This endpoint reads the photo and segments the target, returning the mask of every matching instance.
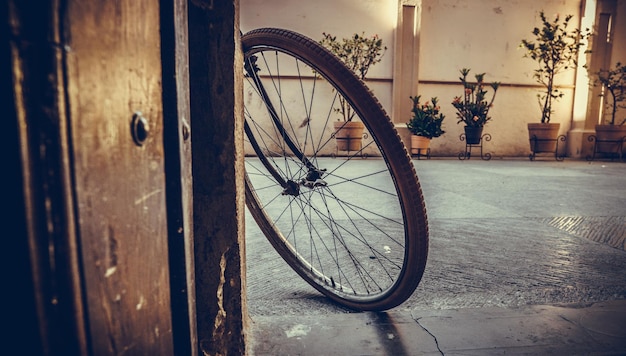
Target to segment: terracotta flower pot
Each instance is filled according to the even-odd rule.
[[[363,122],[353,121],[346,122],[340,121],[334,122],[335,136],[338,151],[359,151],[362,147],[362,143],[364,128]]]
[[[425,154],[428,149],[430,145],[431,139],[423,136],[413,135],[411,135],[411,153],[414,154]]]
[[[535,153],[548,152],[556,152],[557,142],[559,134],[560,123],[528,123],[528,129],[530,146],[530,150]]]
[[[595,151],[602,153],[616,153],[621,155],[620,148],[624,149],[624,141],[626,141],[626,125],[595,125],[596,139],[596,146]]]

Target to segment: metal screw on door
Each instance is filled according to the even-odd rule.
[[[149,135],[150,130],[148,121],[143,117],[141,112],[139,111],[134,114],[131,123],[131,131],[133,139],[136,145],[141,146],[145,143]]]

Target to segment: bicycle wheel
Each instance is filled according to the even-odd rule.
[[[316,42],[297,33],[280,29],[265,28],[252,31],[242,37],[246,72],[244,86],[246,149],[246,203],[251,214],[269,241],[286,262],[309,284],[328,297],[346,307],[358,310],[384,310],[397,306],[410,297],[421,280],[426,264],[428,249],[428,225],[422,193],[414,167],[406,150],[386,113],[367,87],[336,57]],[[335,142],[337,132],[333,125],[344,102],[353,122],[363,122],[367,132],[363,141],[357,148],[347,147],[350,151],[339,151]]]

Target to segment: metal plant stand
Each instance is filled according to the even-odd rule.
[[[623,153],[624,142],[626,141],[626,137],[623,137],[617,140],[598,140],[595,135],[591,135],[587,138],[589,142],[594,142],[592,156],[587,156],[587,160],[591,161],[595,159],[597,153],[603,154],[611,156],[611,161],[616,155],[620,160],[623,160]],[[610,151],[600,150],[600,144],[608,144],[609,146],[613,146],[616,150]]]
[[[563,161],[566,155],[559,155],[559,141],[563,142],[567,141],[565,135],[560,135],[555,139],[539,139],[534,135],[530,138],[530,142],[532,149],[532,153],[528,156],[531,161],[535,160],[537,153],[554,153],[554,156],[557,161]],[[555,146],[554,150],[542,150],[538,144],[545,142],[555,142]]]
[[[460,135],[460,140],[466,142],[465,147],[465,151],[458,154],[459,160],[471,159],[471,154],[472,148],[476,147],[480,148],[480,155],[481,159],[486,160],[491,160],[491,153],[483,153],[483,141],[490,141],[492,137],[490,134],[486,133],[481,136],[477,144],[471,144],[466,141],[466,137],[465,133]]]
[[[417,158],[419,161],[423,155],[424,157],[425,155],[426,159],[430,159],[430,148],[422,149],[423,148],[419,148],[415,150],[417,150],[417,153],[412,153],[413,158],[414,157],[418,157]],[[425,154],[422,153],[422,151],[425,151]]]
[[[332,158],[336,158],[339,154],[340,151],[347,152],[347,156],[351,156],[351,151],[353,156],[358,156],[365,160],[369,156],[363,153],[362,141],[368,138],[369,136],[367,132],[365,132],[359,137],[336,137],[335,133],[331,137],[338,141],[342,141],[346,143],[347,150],[340,150],[338,144],[335,148],[335,152],[330,154]],[[358,149],[354,150],[350,150],[351,143],[356,142],[358,145]]]

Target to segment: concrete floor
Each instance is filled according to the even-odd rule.
[[[410,311],[393,310],[385,313],[364,313],[312,315],[264,316],[253,317],[253,349],[255,355],[490,355],[626,355],[626,300],[597,303],[589,306],[528,306],[521,308],[504,308],[494,307],[463,309],[418,310]]]
[[[253,353],[257,355],[411,355],[434,354],[626,354],[626,196],[626,163],[602,161],[587,162],[567,159],[561,163],[547,158],[531,162],[527,159],[458,160],[433,158],[429,160],[414,160],[427,205],[431,235],[428,265],[422,281],[413,296],[402,305],[384,313],[356,313],[333,304],[300,279],[271,248],[250,218],[247,222],[248,305],[252,322]]]

